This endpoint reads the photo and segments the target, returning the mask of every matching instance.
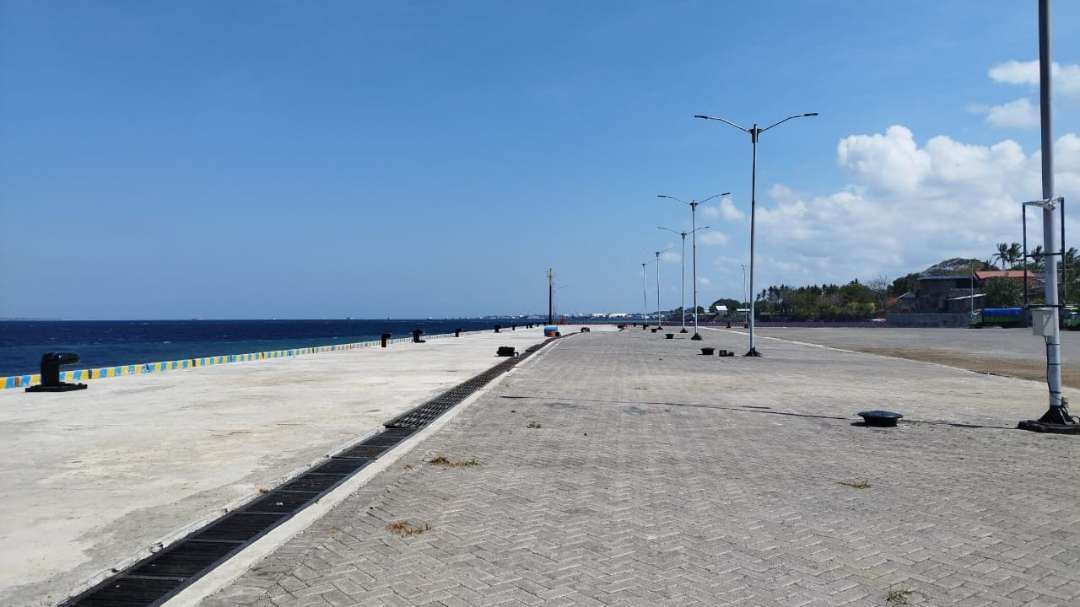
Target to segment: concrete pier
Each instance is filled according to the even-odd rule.
[[[472,333],[416,344],[396,344],[386,349],[372,348],[92,381],[89,390],[58,394],[28,394],[16,389],[0,393],[0,605],[54,605],[75,591],[190,531],[343,447],[379,429],[382,423],[498,362],[496,348],[505,344],[521,350],[544,340],[540,329]]]
[[[245,605],[432,605],[1080,605],[1080,471],[1078,438],[1015,431],[1015,423],[1045,401],[1045,385],[933,364],[777,340],[762,341],[763,359],[698,356],[699,345],[742,351],[746,337],[735,332],[709,330],[703,343],[639,331],[579,335],[557,343],[499,384],[318,521],[201,604],[210,607]],[[898,428],[856,426],[858,410],[886,407],[906,414]],[[392,525],[404,521],[421,531],[402,537]],[[431,463],[437,457],[476,464],[456,467]]]

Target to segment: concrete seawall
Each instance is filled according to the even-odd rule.
[[[186,373],[154,373],[94,381],[88,390],[58,394],[28,394],[20,390],[0,391],[0,539],[0,605],[52,605],[132,561],[181,536],[340,449],[381,428],[382,423],[496,363],[495,349],[506,344],[520,350],[544,340],[541,327],[500,332],[477,332],[421,344],[399,343],[387,349],[371,347],[327,351],[318,355],[256,359],[244,365],[229,364],[191,367]]]

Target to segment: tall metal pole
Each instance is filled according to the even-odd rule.
[[[745,356],[755,357],[760,356],[755,346],[755,312],[754,270],[756,199],[756,147],[761,130],[757,126],[755,122],[750,130],[752,141],[752,181],[751,204],[750,249],[750,263],[749,284],[750,304],[749,327],[749,349]]]
[[[660,251],[655,251],[656,263],[656,282],[657,300],[657,324],[658,328],[662,328],[660,298]]]
[[[647,282],[646,269],[647,263],[642,263],[643,292],[643,326],[646,326],[648,323],[647,302]]]
[[[685,242],[686,232],[682,232],[681,237],[682,241],[681,246],[681,297],[680,301],[681,315],[681,333],[685,333],[687,332],[685,320]]]
[[[696,273],[696,235],[697,231],[696,224],[696,209],[698,205],[698,201],[691,201],[690,205],[692,213],[692,271],[693,311],[694,335],[690,338],[693,340],[701,340],[702,338],[698,330],[698,312],[697,289],[698,283]]]
[[[1044,257],[1044,277],[1046,306],[1051,315],[1050,335],[1045,336],[1047,364],[1047,382],[1049,390],[1049,409],[1041,421],[1053,423],[1071,423],[1066,404],[1061,393],[1060,313],[1057,270],[1061,255],[1058,250],[1054,193],[1052,145],[1050,24],[1049,0],[1039,0],[1039,54],[1042,180]]]
[[[553,272],[550,267],[548,272],[549,294],[549,302],[548,321],[548,325],[554,324],[553,315]]]
[[[745,305],[747,300],[746,283],[746,265],[741,263],[742,271],[742,283],[741,283],[743,298],[743,304]]]
[[[970,304],[969,321],[974,319],[975,303],[974,304],[975,290],[975,274],[974,263],[973,260],[970,264],[969,294]],[[887,291],[886,296],[887,298]]]

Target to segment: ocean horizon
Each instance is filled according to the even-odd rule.
[[[202,320],[0,320],[0,376],[38,373],[42,353],[54,351],[68,351],[78,353],[81,361],[71,368],[90,368],[236,354],[377,340],[385,332],[397,337],[410,336],[414,329],[420,329],[427,335],[453,332],[459,328],[465,331],[492,330],[496,323],[506,327],[542,321],[534,319],[502,317],[459,319],[262,319]]]

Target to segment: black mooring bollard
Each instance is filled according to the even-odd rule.
[[[391,337],[391,333],[383,333],[381,336],[381,346],[382,348],[386,348],[388,346],[388,342]]]
[[[413,337],[413,343],[426,343],[421,338],[423,331],[419,329],[414,329],[412,333]]]
[[[460,337],[461,330],[462,329],[459,328],[455,329],[455,337]]]
[[[494,327],[494,331],[495,333],[499,333],[501,328],[501,325],[495,325]]]
[[[86,384],[80,383],[73,384],[60,381],[60,366],[66,364],[73,364],[80,360],[78,354],[70,352],[50,352],[43,355],[40,362],[40,368],[41,384],[25,388],[25,392],[59,392],[86,389]]]
[[[512,331],[516,331],[516,325],[512,324],[511,327],[511,329]]]
[[[890,411],[882,410],[861,411],[857,414],[862,417],[866,426],[877,427],[895,427],[897,423],[903,416],[902,414]]]

